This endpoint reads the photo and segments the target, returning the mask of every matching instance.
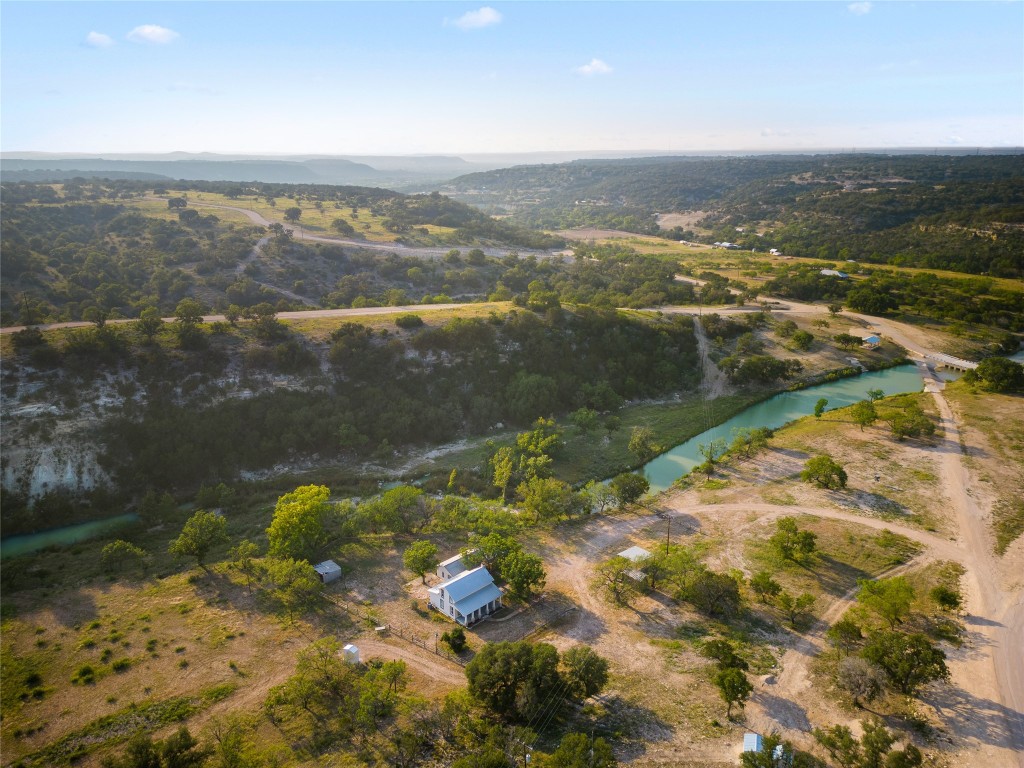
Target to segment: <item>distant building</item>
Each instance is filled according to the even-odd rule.
[[[850,278],[848,274],[837,270],[829,269],[820,269],[820,275],[836,277],[841,279],[845,279]]]
[[[715,242],[713,246],[727,249],[739,249],[742,247],[737,244],[725,241],[723,242]]]
[[[463,571],[456,576],[428,590],[429,601],[431,606],[463,626],[469,626],[502,608],[502,591],[494,583],[493,578],[483,565],[473,569]]]
[[[882,339],[877,335],[871,334],[873,335],[866,336],[862,338],[862,345],[871,349],[877,348],[881,343]]]
[[[779,250],[775,248],[771,248],[770,250],[769,248],[769,255],[776,256],[780,256],[782,255],[780,251]]]
[[[340,579],[342,574],[342,570],[340,566],[332,560],[327,560],[313,566],[322,583],[329,583]]]

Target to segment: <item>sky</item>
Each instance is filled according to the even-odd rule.
[[[578,150],[762,151],[837,148],[1020,146],[1024,144],[1024,3],[1020,2],[499,2],[476,3],[394,2],[56,2],[4,0],[0,3],[0,147],[3,151],[387,154],[452,154]]]

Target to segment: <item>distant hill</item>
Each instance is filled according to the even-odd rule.
[[[21,153],[9,152],[2,155],[0,167],[4,180],[56,181],[76,176],[116,178],[165,178],[182,180],[355,185],[375,187],[404,187],[414,185],[425,189],[445,180],[474,171],[491,169],[496,165],[471,163],[456,156],[349,156],[303,155],[273,157],[253,155],[226,155],[178,152],[163,154],[66,155],[45,153]],[[23,176],[24,172],[32,172],[34,176]],[[123,174],[148,174],[135,177]]]
[[[579,161],[545,165],[521,166],[465,175],[439,186],[439,192],[493,214],[508,215],[520,225],[546,229],[601,227],[707,242],[727,240],[758,251],[776,248],[793,255],[887,263],[1013,277],[1024,276],[1024,155],[846,155],[776,155],[752,157],[662,157]],[[660,229],[658,213],[704,211],[696,230]]]

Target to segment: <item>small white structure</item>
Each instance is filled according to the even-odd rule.
[[[332,560],[327,560],[313,566],[322,583],[326,584],[340,579],[342,574],[342,570],[340,566]]]
[[[353,644],[347,644],[342,648],[343,659],[346,663],[355,664],[360,664],[360,652],[357,646]]]
[[[836,277],[841,279],[845,279],[850,278],[848,274],[837,270],[831,269],[821,269],[820,274],[824,276],[829,276]]]
[[[502,591],[494,583],[493,578],[483,565],[473,569],[464,571],[454,577],[428,590],[429,601],[431,606],[463,626],[469,626],[502,608]]]
[[[769,249],[769,255],[776,256],[780,256],[782,255],[780,251],[776,248],[773,248]]]
[[[640,563],[651,557],[651,553],[647,550],[639,546],[633,546],[619,553],[618,556],[623,557],[635,564]],[[638,582],[643,581],[646,576],[643,570],[636,568],[625,573],[632,579]]]
[[[438,564],[436,571],[436,575],[444,581],[451,579],[467,570],[466,564],[464,562],[460,553]],[[475,549],[467,550],[467,555],[476,551]]]
[[[873,335],[866,336],[862,338],[863,346],[873,349],[878,347],[881,343],[882,339],[878,335],[872,334]]]
[[[743,739],[743,752],[753,752],[757,753],[762,751],[763,741],[761,735],[753,733],[745,733]]]

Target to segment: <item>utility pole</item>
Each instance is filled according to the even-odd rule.
[[[669,515],[667,518],[666,547],[666,555],[668,555],[670,546],[671,519]]]

